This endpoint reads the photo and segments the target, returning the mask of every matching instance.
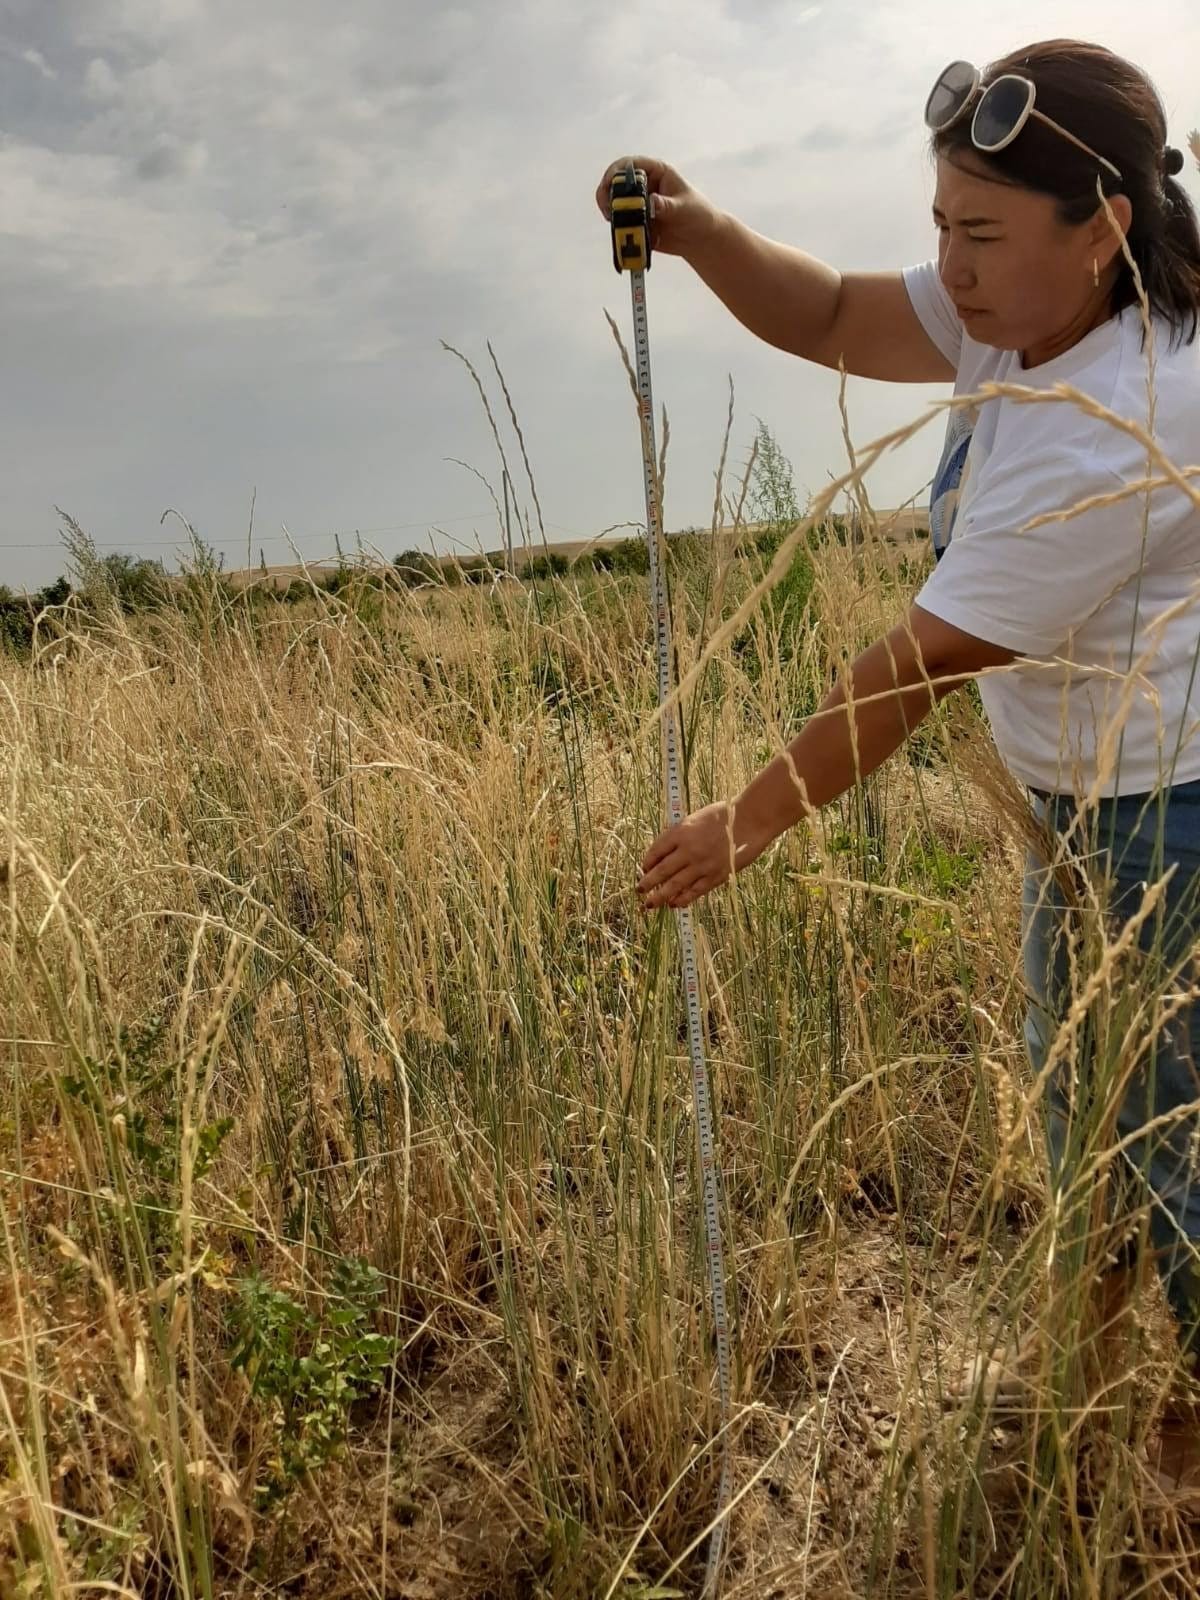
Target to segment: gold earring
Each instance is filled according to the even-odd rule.
[[[1098,266],[1098,262],[1097,258],[1094,258],[1093,263],[1094,285],[1098,288],[1100,284],[1100,280]]]

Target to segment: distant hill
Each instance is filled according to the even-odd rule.
[[[285,590],[295,579],[303,579],[306,570],[319,586],[338,570],[337,560],[318,560],[303,565],[296,563],[235,570],[224,574],[236,588],[252,583]],[[539,544],[514,548],[514,567],[519,574],[528,561],[544,555],[547,549],[572,561],[592,549],[618,544],[637,534],[625,533],[597,536],[593,538],[554,542],[545,547]],[[879,537],[893,543],[903,543],[928,534],[928,509],[920,507],[876,512]],[[442,555],[433,558],[443,567],[456,561],[471,563],[480,560],[480,552],[459,552],[455,555]],[[482,553],[484,558],[499,570],[505,566],[504,550],[491,550]],[[745,532],[754,533],[756,525],[747,525]],[[709,530],[686,530],[703,534]]]

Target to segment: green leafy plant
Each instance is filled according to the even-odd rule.
[[[748,497],[750,516],[768,534],[781,535],[803,515],[795,485],[792,464],[767,424],[760,417],[757,421],[754,460]]]
[[[375,1320],[383,1296],[384,1280],[375,1268],[359,1258],[340,1257],[334,1265],[324,1312],[319,1318],[286,1291],[257,1274],[241,1280],[232,1314],[234,1340],[230,1365],[246,1373],[252,1394],[263,1403],[275,1431],[275,1445],[268,1476],[258,1484],[259,1498],[268,1503],[283,1496],[295,1482],[331,1459],[345,1439],[351,1407],[377,1393],[394,1356],[394,1339],[375,1330]]]

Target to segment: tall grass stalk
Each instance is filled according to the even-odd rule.
[[[642,579],[596,572],[538,584],[409,588],[350,582],[302,607],[227,603],[220,573],[199,562],[172,607],[149,618],[63,614],[28,662],[2,664],[6,1096],[0,1138],[8,1276],[0,1334],[0,1586],[6,1594],[225,1597],[286,1592],[377,1595],[643,1596],[692,1584],[713,1502],[716,1425],[683,1025],[668,918],[640,919],[631,893],[637,859],[660,823],[653,652]],[[738,1339],[730,1594],[1095,1596],[1193,1593],[1200,1571],[1190,1532],[1152,1493],[1140,1452],[1176,1362],[1164,1305],[1148,1283],[1127,1372],[1101,1396],[1088,1386],[1090,1287],[1114,1240],[1104,1201],[1120,1158],[1111,1101],[1155,1030],[1188,1001],[1190,973],[1136,959],[1136,919],[1156,916],[1158,883],[1122,929],[1085,885],[1072,1014],[1054,1049],[1091,1042],[1101,1094],[1078,1128],[1075,1183],[1051,1196],[1040,1120],[1043,1090],[1025,1065],[1016,895],[1032,820],[965,691],[944,702],[904,752],[706,905],[699,921],[709,1055],[719,1100]],[[750,468],[723,514],[724,452],[711,535],[669,545],[692,805],[735,792],[819,702],[842,663],[892,623],[923,572],[924,546],[826,538],[821,518],[882,452],[879,445],[787,532],[767,574],[735,554]],[[1014,1323],[1043,1329],[1045,1358],[1017,1412],[980,1387],[952,1401],[947,1382]],[[782,579],[795,588],[770,612],[757,591]]]

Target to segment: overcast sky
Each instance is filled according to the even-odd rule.
[[[843,267],[896,267],[932,254],[931,181],[919,115],[931,80],[949,58],[986,59],[1049,32],[1093,37],[1140,60],[1163,91],[1176,144],[1200,121],[1200,11],[1193,0],[1008,0],[1004,7],[951,0],[466,0],[339,0],[0,0],[0,296],[5,380],[0,391],[0,583],[36,586],[63,570],[55,505],[71,512],[101,545],[173,559],[180,527],[159,518],[174,506],[235,566],[244,564],[251,491],[257,490],[252,558],[289,561],[285,525],[307,559],[331,553],[334,529],[392,554],[410,545],[499,543],[486,489],[450,456],[499,478],[494,449],[469,375],[438,343],[445,338],[483,364],[492,339],[518,407],[552,538],[585,535],[641,513],[636,417],[602,308],[629,326],[627,282],[616,277],[592,193],[604,164],[632,148],[663,155],[726,209]],[[671,413],[667,525],[707,522],[731,372],[737,396],[736,454],[744,458],[758,414],[770,424],[809,490],[844,468],[834,378],[756,343],[677,260],[661,258],[647,281],[657,400]],[[933,391],[852,384],[852,430],[860,443],[915,415]],[[931,430],[874,478],[875,503],[899,504],[929,477],[939,444]]]

